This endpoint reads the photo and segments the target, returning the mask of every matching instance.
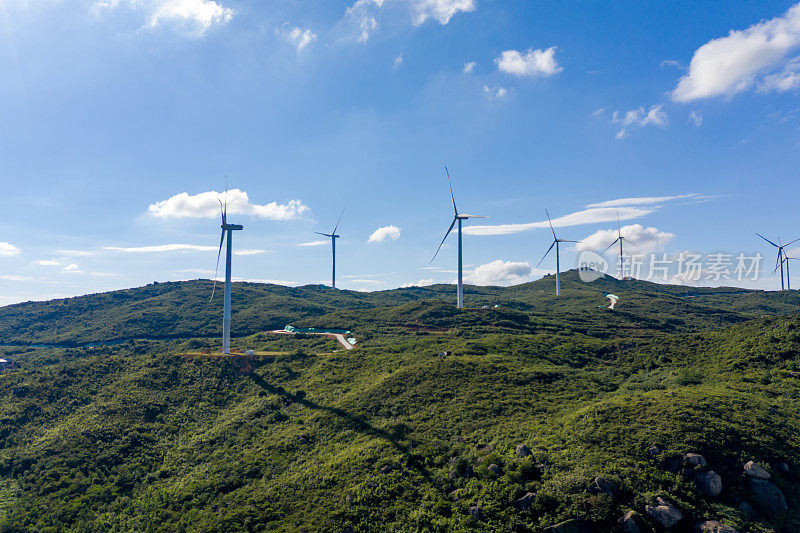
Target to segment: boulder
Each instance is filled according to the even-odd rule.
[[[524,444],[520,444],[516,446],[516,455],[519,457],[523,458],[528,456],[532,454],[529,448]]]
[[[606,494],[612,498],[616,497],[618,490],[617,486],[612,482],[602,477],[597,477],[592,482],[589,487],[589,491],[593,494]]]
[[[684,461],[686,465],[695,468],[699,467],[704,468],[708,466],[708,464],[704,456],[694,453],[687,453],[684,457]]]
[[[725,525],[720,523],[716,521],[704,521],[696,523],[695,530],[699,533],[739,533],[736,529],[731,526]]]
[[[655,457],[661,454],[663,450],[662,448],[656,445],[655,445],[647,449],[648,453],[651,457]]]
[[[502,470],[500,466],[496,464],[492,463],[487,467],[488,471],[495,475],[495,476],[499,476],[502,474]]]
[[[682,512],[673,504],[667,500],[661,497],[658,497],[654,506],[647,505],[645,508],[646,513],[662,526],[668,530],[678,524],[683,518]]]
[[[694,482],[699,490],[708,496],[714,497],[719,495],[722,491],[722,481],[720,476],[712,470],[695,473]]]
[[[749,502],[743,500],[739,502],[737,507],[744,516],[746,518],[749,520],[754,520],[757,516],[757,512]]]
[[[623,533],[648,533],[652,531],[643,518],[635,511],[631,510],[626,513],[620,521],[621,529]]]
[[[530,492],[529,492],[514,502],[514,506],[518,509],[522,511],[526,511],[530,509],[535,499],[535,494]]]
[[[785,496],[779,488],[770,482],[766,480],[754,478],[750,478],[749,483],[749,487],[753,503],[768,515],[773,516],[781,514],[787,511],[788,507]]]
[[[761,466],[753,461],[750,461],[744,465],[744,472],[748,477],[756,479],[764,480],[768,480],[771,478],[771,474],[768,472]]]
[[[391,465],[388,464],[381,466],[380,473],[385,474],[387,474],[391,473],[394,469],[395,468]]]
[[[353,502],[354,500],[354,499],[353,495],[349,494],[348,493],[345,497],[345,502],[348,503],[348,504]]]
[[[469,515],[474,519],[476,520],[480,520],[481,518],[481,509],[477,506],[470,506],[468,510]]]
[[[773,470],[782,474],[789,474],[790,470],[787,463],[779,460],[770,461],[770,465]]]
[[[593,530],[590,524],[586,521],[575,519],[571,519],[548,527],[543,530],[543,533],[591,533]]]

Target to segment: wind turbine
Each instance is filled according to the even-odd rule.
[[[222,354],[230,354],[230,335],[231,313],[231,269],[232,247],[232,231],[244,230],[242,225],[227,223],[227,201],[226,197],[224,205],[220,201],[222,222],[221,227],[221,236],[211,298],[213,300],[216,284],[220,258],[223,244],[227,235],[225,284],[224,293],[223,334],[223,339]]]
[[[343,215],[344,208],[331,234],[327,234],[318,232],[315,232],[316,234],[328,237],[331,239],[332,249],[332,288],[336,288],[335,284],[336,274],[336,248],[335,244],[337,238],[340,238],[340,235],[336,234],[336,231]]]
[[[619,212],[617,212],[618,226],[618,237],[604,250],[603,255],[607,251],[619,241],[619,261],[620,275],[624,280],[623,255],[623,241],[626,241],[635,246],[637,245],[629,239],[621,235],[621,227],[620,223]]]
[[[449,172],[446,166],[445,166],[454,212],[453,220],[439,246],[430,262],[431,264],[438,254],[445,241],[456,224],[458,222],[458,270],[457,293],[457,308],[463,308],[463,280],[462,257],[462,221],[471,218],[488,218],[484,216],[465,214],[461,214],[458,212],[454,198]]]
[[[784,279],[784,270],[783,266],[785,254],[784,252],[784,248],[796,242],[800,239],[796,239],[786,244],[778,245],[768,239],[762,235],[758,233],[755,234],[773,246],[777,249],[777,257],[775,270],[773,271],[773,275],[780,267],[781,275],[781,290],[785,290]]]
[[[550,212],[546,210],[549,225],[554,238],[552,243],[542,258],[536,266],[538,268],[553,248],[554,246],[556,250],[556,295],[560,295],[560,264],[559,243],[564,242],[571,242],[575,243],[579,241],[561,239],[557,238],[556,234],[553,227],[549,213]]]
[[[784,251],[784,259],[786,263],[786,268],[787,290],[791,290],[790,284],[789,265],[789,261],[792,260],[800,261],[800,258],[793,257],[787,256]]]

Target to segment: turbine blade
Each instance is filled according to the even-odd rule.
[[[459,216],[458,214],[458,218],[464,219],[471,218],[483,218],[485,219],[490,217],[476,215],[466,214],[460,214]]]
[[[313,233],[328,237],[332,237],[332,235],[331,234],[327,234],[319,232],[315,232]]]
[[[776,265],[775,269],[772,274],[774,274],[778,269],[782,263],[782,250],[783,249],[779,248],[776,261]]]
[[[346,207],[344,207],[340,215],[339,219],[338,219],[333,231],[332,232],[333,235],[335,235],[338,228],[338,226],[341,221],[343,215],[345,211]]]
[[[544,260],[555,245],[557,241],[553,241],[550,247],[549,247],[547,251],[536,266],[535,268],[538,268]]]
[[[453,221],[450,226],[435,253],[430,262],[431,263],[434,261],[449,234],[455,226],[457,219],[454,217]]]
[[[449,188],[450,190],[451,198],[454,209],[454,214],[458,216],[458,213],[454,197],[449,171],[445,165],[446,174],[447,174]]]
[[[618,227],[618,234],[621,238],[621,227],[619,214],[619,210],[618,209],[616,215],[617,213]]]
[[[619,237],[613,241],[602,253],[604,254],[606,252],[619,241],[621,240],[621,237]]]
[[[790,245],[795,243],[796,242],[800,241],[800,238],[798,238],[788,243],[783,245],[784,248]]]
[[[212,294],[209,301],[213,301],[217,279],[219,265],[221,254],[222,247],[224,242],[225,234],[224,228],[221,233],[221,237],[218,252],[218,256],[215,269],[214,280],[212,288]]]
[[[557,240],[557,236],[556,235],[552,224],[550,214],[549,216],[549,212],[546,208],[546,212],[548,220],[549,225],[552,233],[555,240]]]
[[[562,239],[558,239],[559,242],[567,242],[576,243],[581,242],[576,240]]]
[[[755,234],[770,244],[777,248],[781,248],[779,246],[762,235],[758,233]]]

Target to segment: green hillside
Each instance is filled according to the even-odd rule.
[[[0,343],[0,356],[20,361],[21,370],[0,375],[0,531],[542,531],[572,519],[550,533],[623,531],[620,519],[633,510],[641,530],[691,532],[699,521],[715,520],[742,533],[800,532],[800,296],[792,293],[687,288],[605,278],[587,285],[572,272],[565,275],[563,296],[555,299],[552,278],[508,288],[467,287],[465,311],[453,309],[453,287],[441,286],[369,293],[251,284],[234,285],[234,348],[257,350],[255,357],[203,355],[219,346],[219,305],[208,303],[209,281],[167,283],[104,294],[0,308]],[[357,350],[341,352],[333,340],[305,335],[294,337],[265,333],[289,323],[351,329],[358,340]],[[765,467],[770,482],[752,481],[742,470],[750,460]],[[681,513],[682,519],[668,529],[654,516],[668,507]],[[607,291],[621,296],[618,311],[603,309]],[[115,345],[75,348],[76,344],[129,338]],[[707,465],[696,465],[689,453],[703,454]],[[718,494],[709,489],[711,479],[722,483]],[[64,345],[33,349],[24,343]]]

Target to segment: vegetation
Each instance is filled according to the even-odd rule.
[[[619,519],[632,508],[659,531],[644,509],[662,495],[675,504],[685,517],[672,531],[692,531],[697,520],[717,520],[745,533],[800,531],[800,314],[800,300],[795,294],[729,290],[700,290],[607,279],[584,285],[569,273],[560,300],[552,296],[552,278],[510,288],[468,288],[468,310],[453,309],[451,286],[367,293],[248,284],[234,285],[236,348],[257,350],[257,356],[216,357],[202,352],[218,349],[218,308],[207,305],[208,282],[170,283],[73,299],[0,308],[0,342],[19,345],[0,348],[0,356],[19,360],[23,370],[0,374],[0,531],[417,531],[539,531],[567,519],[585,519],[598,532],[619,531]],[[741,502],[753,499],[741,466],[752,459],[765,466],[789,503],[787,512],[749,515]],[[360,339],[356,351],[340,351],[333,340],[309,335],[294,337],[266,333],[286,324],[348,328]],[[672,468],[689,452],[702,454],[721,477],[723,490],[718,496],[705,495],[686,469]],[[614,494],[589,490],[598,475],[615,484]],[[605,291],[621,295],[618,311],[603,310]],[[113,345],[77,346],[112,339],[130,339]],[[531,455],[516,454],[518,444],[526,445]],[[23,343],[62,345],[31,349]]]

